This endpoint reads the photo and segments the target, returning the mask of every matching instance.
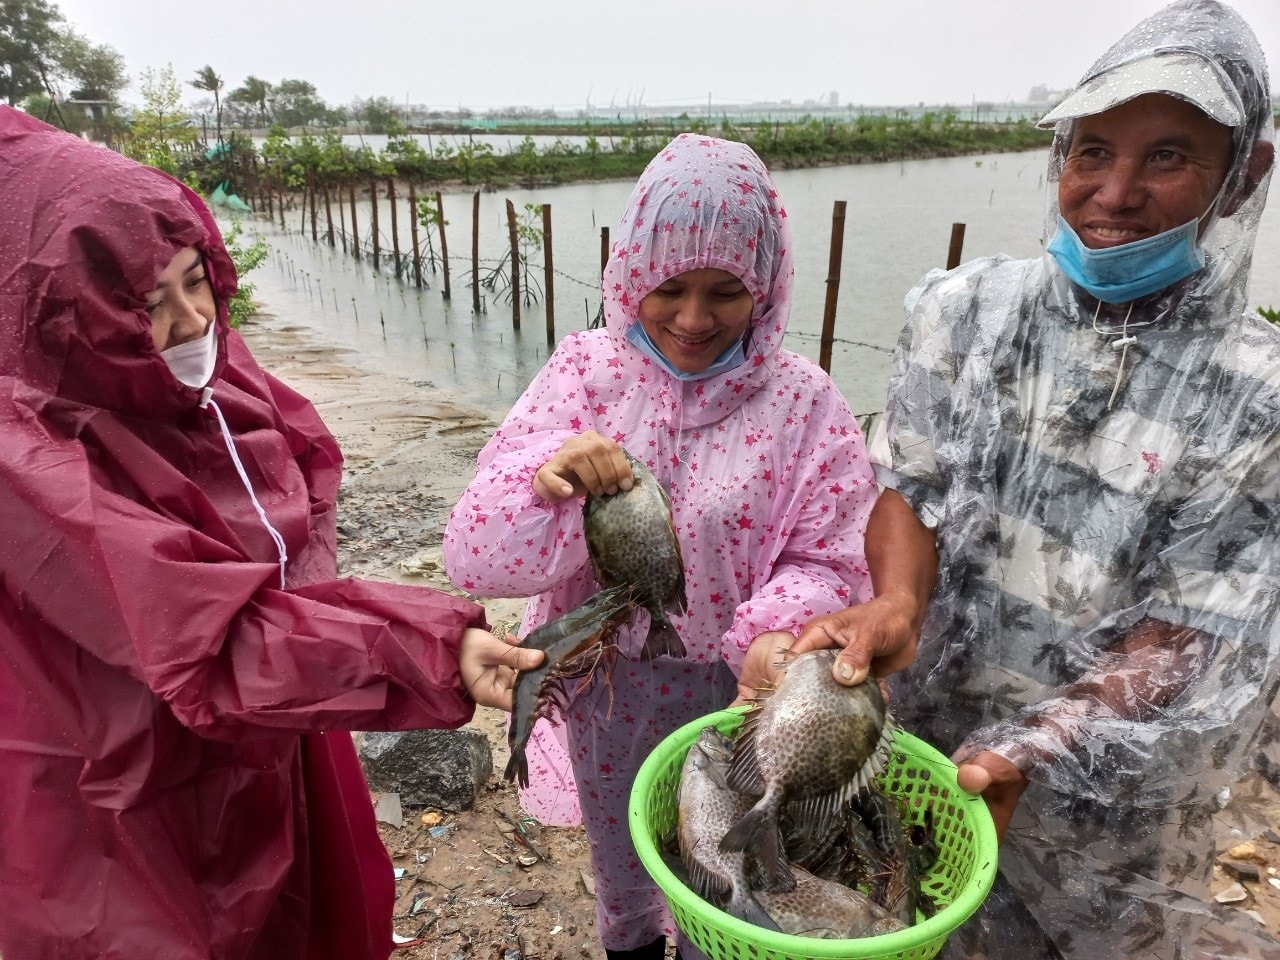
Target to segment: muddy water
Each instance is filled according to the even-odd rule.
[[[953,221],[966,223],[964,259],[1001,252],[1020,257],[1039,255],[1044,205],[1044,150],[1024,153],[774,172],[794,233],[798,274],[787,346],[816,360],[825,299],[833,201],[845,199],[848,208],[831,374],[857,414],[881,410],[891,348],[903,322],[902,297],[927,270],[944,265]],[[288,231],[261,221],[245,221],[247,232],[263,235],[273,246],[272,257],[249,277],[268,311],[357,353],[361,361],[447,390],[499,416],[516,398],[549,355],[544,296],[522,308],[521,329],[513,329],[511,304],[502,284],[482,290],[482,311],[472,312],[471,261],[472,193],[444,195],[453,300],[443,300],[443,275],[429,272],[427,290],[399,280],[387,265],[380,272],[298,234],[298,212],[288,215]],[[508,247],[505,199],[523,213],[526,204],[551,204],[553,226],[555,336],[586,327],[597,311],[601,226],[615,227],[632,185],[627,181],[483,193],[480,210],[480,277],[490,274]],[[1251,305],[1280,306],[1280,204],[1264,217],[1256,255]],[[385,198],[380,204],[379,223],[384,249],[390,249],[390,212]],[[543,254],[530,254],[531,278],[543,288]],[[398,211],[401,251],[411,249],[404,205]],[[371,213],[367,197],[357,208],[361,230],[367,237]]]

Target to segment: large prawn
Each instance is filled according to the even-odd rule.
[[[514,685],[512,717],[508,730],[510,757],[504,775],[509,780],[518,779],[520,786],[527,787],[529,780],[525,748],[536,720],[548,716],[553,706],[565,712],[570,701],[590,684],[597,670],[603,668],[608,684],[617,652],[614,637],[618,629],[635,615],[638,603],[635,586],[627,583],[601,591],[580,606],[532,631],[522,642],[522,646],[543,650],[546,655],[542,664],[536,668],[520,672]],[[565,685],[570,680],[580,680],[571,692]]]

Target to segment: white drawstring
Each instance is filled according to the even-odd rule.
[[[1118,391],[1126,360],[1129,347],[1137,342],[1137,337],[1127,334],[1128,323],[1132,313],[1133,301],[1129,302],[1128,308],[1121,327],[1118,331],[1114,329],[1106,330],[1099,328],[1097,321],[1102,303],[1099,299],[1092,323],[1093,330],[1101,336],[1113,336],[1118,332],[1120,337],[1110,343],[1111,349],[1118,349],[1122,351],[1113,389],[1109,398],[1106,409],[1110,410]]]
[[[227,423],[219,407],[212,399],[212,388],[206,387],[202,392],[200,407],[212,407],[218,420],[225,443],[241,480],[263,525],[268,532],[276,546],[279,557],[281,590],[285,588],[285,572],[287,561],[287,551],[283,537],[271,524],[257,497],[239,456]]]

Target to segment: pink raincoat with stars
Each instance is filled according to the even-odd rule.
[[[452,582],[475,595],[530,598],[521,635],[577,606],[597,591],[585,542],[580,498],[550,506],[533,493],[532,477],[570,437],[591,429],[612,438],[645,463],[669,490],[686,570],[688,614],[672,618],[688,652],[684,659],[619,660],[610,692],[599,681],[578,697],[558,729],[539,726],[529,750],[531,786],[521,796],[526,809],[547,822],[573,822],[579,805],[591,846],[601,941],[610,950],[633,950],[672,930],[661,896],[637,860],[626,826],[627,799],[635,773],[652,748],[679,725],[724,706],[736,696],[735,676],[754,637],[772,630],[798,631],[810,618],[868,599],[871,591],[862,542],[876,487],[856,421],[834,384],[815,363],[783,348],[794,271],[787,215],[765,166],[746,145],[684,133],[650,162],[631,195],[602,281],[606,327],[567,335],[479,456],[478,473],[449,519],[444,550]],[[671,276],[698,268],[719,268],[740,277],[756,300],[742,366],[701,380],[675,379],[625,339],[642,299]],[[623,656],[636,656],[649,625],[644,611],[618,640]]]

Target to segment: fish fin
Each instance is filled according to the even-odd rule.
[[[754,926],[777,932],[782,932],[781,928],[749,890],[740,890],[735,886],[724,909],[729,914]]]
[[[790,891],[795,888],[795,878],[782,855],[782,842],[776,816],[776,801],[766,795],[726,832],[718,847],[722,853],[742,852],[753,858],[765,877],[767,888],[776,892]]]
[[[759,771],[755,750],[754,733],[758,711],[752,711],[746,715],[735,744],[732,758],[727,771],[726,778],[730,786],[737,790],[756,796],[763,794],[766,788]]]
[[[663,616],[655,615],[651,617],[649,630],[640,654],[640,661],[652,660],[659,656],[667,656],[681,658],[686,655],[686,649],[675,627]]]
[[[712,902],[717,902],[731,887],[730,883],[721,876],[708,870],[693,856],[682,851],[682,856],[690,882],[690,888],[703,899]]]

